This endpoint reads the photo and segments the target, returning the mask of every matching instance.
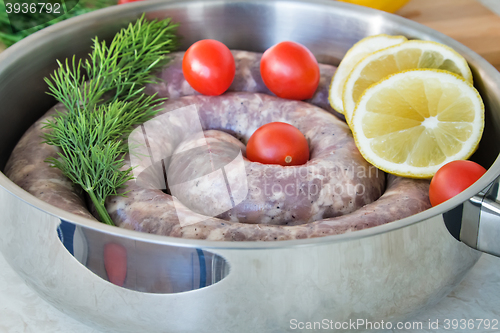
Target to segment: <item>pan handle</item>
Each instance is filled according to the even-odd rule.
[[[445,223],[451,234],[456,238],[474,249],[500,257],[500,177],[499,177],[479,193],[468,200],[461,205],[444,214],[443,214]]]

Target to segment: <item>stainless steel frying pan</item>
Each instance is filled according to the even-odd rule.
[[[234,49],[261,51],[282,40],[293,40],[307,45],[321,62],[337,64],[351,45],[365,36],[382,33],[395,34],[447,44],[465,56],[472,68],[475,84],[486,104],[486,127],[480,146],[473,159],[490,169],[476,184],[446,203],[405,219],[370,229],[329,237],[289,241],[236,243],[178,239],[135,232],[105,225],[66,212],[40,201],[17,186],[0,172],[0,250],[19,275],[48,302],[62,311],[94,327],[122,332],[271,332],[300,331],[297,322],[317,322],[334,324],[359,320],[396,323],[437,302],[458,284],[481,255],[474,248],[500,255],[498,216],[498,180],[500,164],[496,159],[500,150],[500,74],[481,57],[457,42],[431,29],[394,15],[332,1],[259,1],[168,1],[139,3],[102,10],[63,22],[32,35],[0,54],[0,171],[4,168],[11,150],[27,128],[54,104],[43,81],[56,67],[55,60],[88,53],[92,36],[110,38],[122,27],[146,12],[149,18],[172,17],[180,26],[183,48],[202,38],[215,38]],[[109,282],[103,264],[103,247],[110,242],[120,244],[126,251],[127,279],[121,288]],[[368,327],[360,325],[355,328],[361,332]]]

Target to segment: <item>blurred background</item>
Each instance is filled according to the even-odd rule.
[[[426,25],[447,35],[467,46],[486,59],[498,69],[500,69],[500,0],[338,0],[390,12]],[[119,5],[142,0],[45,0],[54,6],[56,3],[63,4],[59,14],[51,13],[23,13],[20,4],[29,3],[38,3],[38,0],[0,0],[0,51],[27,36],[47,26],[68,18],[113,5]]]

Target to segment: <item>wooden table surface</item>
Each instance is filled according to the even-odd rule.
[[[500,17],[491,11],[476,0],[412,0],[397,12],[397,14],[425,25],[441,32],[445,34],[470,48],[487,60],[500,71]]]

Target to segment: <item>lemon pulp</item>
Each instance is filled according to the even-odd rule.
[[[400,175],[422,178],[431,177],[440,166],[452,160],[468,158],[477,147],[484,127],[484,106],[478,93],[473,86],[462,78],[445,71],[433,70],[411,70],[392,75],[367,89],[361,98],[352,118],[352,128],[358,147],[365,158],[373,164],[386,171]]]

